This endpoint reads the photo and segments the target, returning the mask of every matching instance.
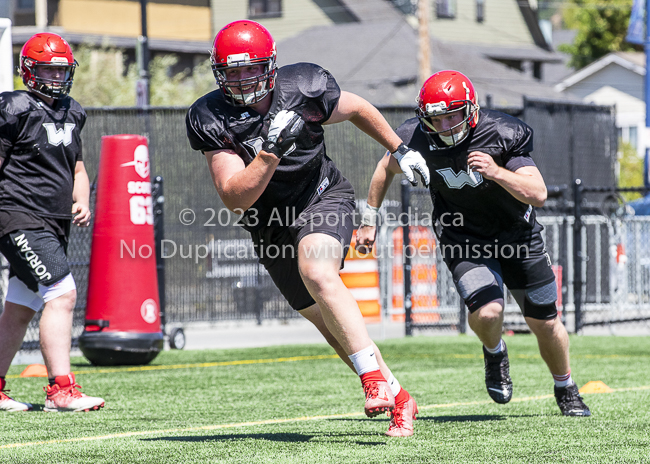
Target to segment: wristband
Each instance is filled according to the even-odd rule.
[[[374,207],[367,204],[361,218],[361,226],[367,226],[376,227],[377,223],[377,220],[379,216],[379,207]]]
[[[269,140],[265,140],[262,144],[262,150],[268,153],[274,154],[277,158],[282,158],[281,150],[279,146],[274,142]]]
[[[404,143],[400,143],[400,144],[395,151],[390,153],[395,157],[395,158],[399,160],[403,155],[407,153],[409,149]]]

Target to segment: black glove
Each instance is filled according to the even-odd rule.
[[[272,153],[280,158],[293,152],[296,148],[295,142],[304,125],[304,122],[299,115],[292,111],[281,110],[274,118],[269,127],[267,140],[263,141],[262,148],[265,152]]]

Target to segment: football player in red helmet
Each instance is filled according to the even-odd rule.
[[[72,50],[66,40],[56,34],[50,33],[39,33],[30,38],[23,46],[20,56],[20,74],[26,87],[32,91],[47,98],[58,99],[66,97],[69,93],[72,86],[74,74],[77,63],[73,56]]]
[[[231,105],[238,106],[246,106],[257,103],[267,96],[274,86],[274,80],[276,72],[276,48],[274,40],[268,30],[258,23],[250,21],[236,21],[226,26],[216,35],[211,55],[212,70],[220,88]]]
[[[583,401],[571,376],[567,333],[556,309],[557,289],[550,256],[546,252],[535,208],[543,206],[547,195],[545,183],[531,156],[533,148],[533,130],[519,119],[498,111],[479,109],[476,90],[468,77],[457,71],[447,70],[433,74],[422,86],[417,101],[416,117],[406,121],[395,131],[406,143],[423,154],[431,173],[430,191],[433,202],[434,227],[440,250],[458,291],[469,311],[468,323],[483,344],[486,389],[495,402],[503,404],[510,401],[513,389],[507,347],[501,337],[503,323],[504,283],[517,301],[528,325],[537,338],[541,354],[553,376],[556,401],[564,416],[590,416],[590,411]],[[364,250],[371,248],[375,241],[378,210],[394,176],[400,169],[392,158],[384,158],[379,163],[371,182],[367,203],[357,235],[357,249]]]
[[[415,400],[401,387],[382,359],[379,351],[369,336],[357,303],[341,279],[339,272],[353,233],[354,189],[326,154],[323,125],[350,121],[388,149],[412,183],[417,172],[428,185],[428,171],[420,154],[406,146],[375,107],[360,97],[341,90],[331,74],[317,64],[301,63],[276,68],[276,45],[268,30],[256,22],[245,20],[227,24],[216,36],[211,56],[212,67],[219,89],[204,96],[192,105],[186,117],[187,135],[193,148],[204,153],[216,188],[227,208],[243,213],[240,223],[250,233],[260,260],[292,307],[317,327],[343,360],[360,376],[366,395],[365,411],[370,417],[391,410],[392,421],[387,434],[392,437],[413,435],[413,420],[417,410]]]
[[[471,81],[462,73],[455,71],[441,71],[431,76],[423,85],[418,95],[416,114],[420,121],[422,130],[427,136],[433,149],[445,149],[455,146],[461,142],[468,136],[470,128],[476,127],[479,108],[477,94]]]
[[[21,343],[31,320],[37,312],[42,311],[40,322],[40,344],[49,377],[44,412],[83,411],[102,408],[105,400],[81,393],[70,368],[71,333],[76,296],[76,287],[66,256],[66,250],[72,214],[72,223],[84,227],[90,225],[89,182],[82,158],[80,132],[87,119],[82,107],[68,96],[76,64],[69,44],[57,34],[39,33],[30,38],[21,49],[20,72],[27,90],[0,93],[0,223],[0,251],[10,263],[9,281],[3,311],[0,317],[0,411],[23,411],[31,409],[31,404],[18,402],[7,395],[5,375]]]

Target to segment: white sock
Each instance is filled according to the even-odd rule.
[[[359,376],[368,372],[379,370],[379,366],[374,352],[374,348],[372,345],[368,347],[349,356],[350,361],[351,360],[356,371]]]
[[[388,379],[388,383],[390,387],[391,391],[395,397],[397,396],[401,389],[401,386],[397,380],[391,372],[390,378]]]
[[[555,386],[559,388],[566,387],[574,384],[575,383],[572,378],[570,372],[565,375],[561,376],[557,375],[553,375]]]
[[[501,353],[499,352],[503,351],[504,345],[504,343],[502,339],[501,339],[498,344],[495,348],[491,349],[484,345],[485,348],[487,352],[493,355],[496,354]]]

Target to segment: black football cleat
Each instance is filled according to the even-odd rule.
[[[589,409],[583,401],[576,384],[571,385],[566,387],[555,387],[554,390],[556,401],[563,415],[568,416],[588,417],[592,415]]]
[[[511,400],[513,391],[513,386],[511,378],[509,374],[509,361],[507,349],[504,341],[504,350],[495,355],[490,354],[483,346],[485,369],[485,380],[488,394],[496,403],[505,404]]]

